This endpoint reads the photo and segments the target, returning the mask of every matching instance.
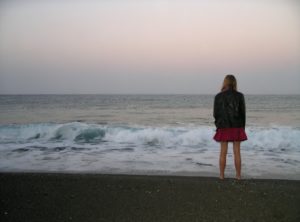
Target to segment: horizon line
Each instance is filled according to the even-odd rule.
[[[28,96],[47,95],[147,95],[145,96],[150,95],[214,95],[218,93],[218,92],[214,93],[0,93],[0,96]],[[253,95],[257,96],[261,95],[263,96],[267,95],[268,96],[279,95],[283,95],[290,96],[288,95],[294,96],[292,95],[300,96],[300,93],[255,93],[248,93],[242,92],[243,94],[248,95]]]

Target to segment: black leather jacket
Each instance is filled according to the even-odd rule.
[[[217,128],[236,128],[245,127],[246,119],[246,112],[244,96],[243,94],[234,90],[229,89],[229,90],[224,91],[219,93],[215,96],[214,103],[214,113],[213,113],[215,120],[215,124]]]

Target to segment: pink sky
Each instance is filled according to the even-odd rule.
[[[185,80],[190,86],[180,86],[179,82],[174,84],[174,92],[193,93],[198,93],[193,81],[207,81],[213,88],[221,82],[215,77],[209,80],[209,76],[219,73],[218,78],[222,79],[224,74],[233,73],[240,76],[246,90],[254,94],[258,89],[262,93],[273,93],[261,88],[251,88],[251,82],[258,76],[267,81],[271,76],[279,83],[272,86],[275,91],[283,80],[282,74],[289,76],[290,85],[280,93],[300,93],[300,87],[295,84],[297,80],[300,86],[300,6],[296,1],[267,0],[237,1],[214,0],[210,1],[115,1],[48,1],[20,2],[16,1],[0,3],[0,63],[5,66],[0,74],[0,82],[5,83],[0,93],[13,92],[10,85],[22,85],[22,81],[16,84],[17,78],[22,79],[26,75],[33,79],[41,79],[41,75],[54,83],[58,77],[65,79],[72,75],[76,86],[65,92],[72,92],[80,87],[79,92],[90,92],[101,93],[116,88],[115,92],[126,93],[127,88],[135,89],[135,84],[130,83],[121,86],[115,83],[124,75],[132,75],[133,81],[149,78],[149,71],[156,81],[163,81],[167,75],[173,75],[179,81]],[[99,89],[90,82],[89,88],[81,88],[77,82],[82,80],[82,74],[74,73],[70,75],[71,70],[86,70],[85,74],[95,81],[107,82],[111,87]],[[56,71],[49,76],[49,72],[41,72],[42,67],[52,67]],[[20,74],[14,70],[17,63],[21,70],[28,70]],[[64,89],[49,85],[49,90],[60,91]],[[91,68],[97,71],[97,75],[88,72]],[[163,93],[166,86],[162,85],[158,90]],[[21,89],[27,93],[28,83]],[[204,88],[204,92],[211,93],[210,88]],[[46,84],[41,80],[34,85]],[[141,91],[139,85],[133,93]],[[135,80],[135,76],[138,71],[139,75]],[[166,88],[172,88],[171,84]],[[35,90],[39,93],[39,87]]]

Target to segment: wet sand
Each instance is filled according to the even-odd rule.
[[[141,222],[156,221],[186,221],[190,222],[197,221],[260,221],[300,221],[300,181],[286,180],[254,180],[250,179],[239,181],[228,179],[221,181],[217,178],[201,177],[166,176],[126,175],[80,174],[34,173],[0,173],[0,186],[1,210],[0,221],[37,221],[41,222],[56,221],[62,222],[67,221],[95,222],[100,221],[137,221]]]

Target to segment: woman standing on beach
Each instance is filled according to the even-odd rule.
[[[220,179],[224,179],[224,173],[226,165],[226,159],[228,147],[228,142],[232,142],[233,144],[234,160],[236,172],[236,179],[241,179],[241,164],[240,145],[241,141],[247,140],[247,136],[245,132],[246,113],[244,95],[237,91],[237,83],[236,78],[232,75],[227,75],[224,80],[221,92],[216,95],[214,101],[214,109],[213,113],[215,120],[215,124],[217,128],[214,138],[218,143],[219,141],[221,146],[219,163],[220,171]]]

